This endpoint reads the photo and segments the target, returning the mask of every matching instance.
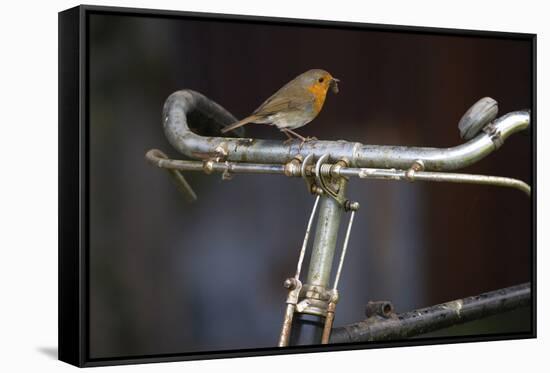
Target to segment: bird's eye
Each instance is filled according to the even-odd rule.
[[[319,78],[318,81],[320,83],[322,83],[324,80],[324,78]]]

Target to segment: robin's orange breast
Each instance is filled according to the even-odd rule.
[[[314,98],[314,110],[317,115],[321,110],[325,101],[327,92],[327,86],[322,84],[314,84],[307,88],[309,92],[311,92]]]

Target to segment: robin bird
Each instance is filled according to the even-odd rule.
[[[290,141],[292,138],[291,134],[300,139],[304,142],[308,140],[294,131],[293,130],[309,123],[318,115],[324,104],[329,87],[334,93],[338,93],[338,84],[339,80],[333,77],[329,72],[319,69],[312,69],[298,76],[289,82],[280,89],[259,106],[251,115],[241,120],[222,129],[221,132],[225,133],[249,123],[257,123],[274,125],[279,129],[286,134]]]

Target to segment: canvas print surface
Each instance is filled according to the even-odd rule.
[[[452,33],[316,23],[290,23],[262,20],[95,11],[86,15],[89,209],[88,282],[88,350],[90,359],[132,358],[178,354],[281,348],[283,322],[290,309],[293,318],[286,345],[321,345],[326,319],[333,316],[332,331],[346,342],[361,340],[342,328],[366,320],[396,320],[407,312],[518,285],[499,302],[512,305],[505,311],[464,323],[470,302],[449,303],[435,311],[443,312],[450,307],[459,316],[446,327],[423,333],[378,335],[377,340],[403,342],[419,340],[436,341],[452,337],[503,336],[532,333],[531,286],[533,251],[532,197],[520,188],[421,179],[422,172],[458,173],[513,178],[532,186],[533,129],[528,128],[533,102],[532,40],[522,37]],[[166,100],[174,91],[191,90],[221,106],[237,120],[249,119],[240,129],[221,134],[220,127],[209,127],[203,112],[186,117],[192,131],[210,137],[265,139],[288,150],[278,163],[274,156],[261,163],[244,142],[227,142],[219,153],[182,154],[166,132]],[[387,147],[378,156],[389,160],[358,164],[330,153],[324,163],[352,169],[379,169],[391,176],[377,178],[365,171],[350,171],[345,178],[326,171],[324,179],[313,175],[324,145],[317,145],[305,177],[298,176],[308,150],[317,142],[347,140],[351,155],[362,151],[358,144]],[[487,136],[487,154],[454,170],[438,166],[428,157],[404,167],[392,166],[405,147],[454,148],[478,136]],[[458,122],[472,105],[486,96],[498,101],[498,111],[486,124],[508,113],[523,111],[516,119],[528,123],[505,139],[498,136],[503,130],[474,129],[470,139],[461,138]],[[198,198],[190,204],[170,173],[144,158],[150,149],[160,149],[169,159],[194,161],[201,171],[179,170]],[[307,226],[316,200],[315,188],[321,191],[299,279],[304,288],[294,305],[289,299]],[[285,171],[258,173],[236,171],[239,165],[261,164],[286,166]],[[325,238],[335,255],[312,254]],[[319,237],[323,220],[337,226],[331,235]],[[339,216],[329,214],[324,198],[342,211]],[[227,162],[236,164],[229,172],[217,171]],[[284,156],[301,154],[292,166]],[[337,298],[331,290],[339,271]],[[342,246],[348,246],[339,270]],[[346,236],[352,211],[354,223]]]

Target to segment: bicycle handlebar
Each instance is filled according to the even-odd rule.
[[[170,95],[165,103],[163,111],[163,122],[165,134],[171,144],[181,153],[191,158],[199,159],[200,155],[224,153],[226,161],[279,164],[284,164],[299,155],[303,157],[312,154],[317,158],[329,153],[331,161],[347,159],[351,167],[364,167],[405,169],[410,167],[413,162],[421,160],[426,171],[448,171],[466,167],[478,161],[500,147],[505,140],[514,133],[528,128],[530,124],[530,112],[525,110],[509,113],[497,119],[484,128],[482,132],[467,142],[454,147],[444,148],[368,145],[341,140],[335,141],[312,140],[302,144],[298,143],[284,144],[283,141],[242,138],[214,137],[201,136],[191,131],[188,120],[192,118],[194,123],[205,124],[212,128],[221,128],[233,122],[235,118],[221,106],[199,93],[191,90],[181,90]]]

